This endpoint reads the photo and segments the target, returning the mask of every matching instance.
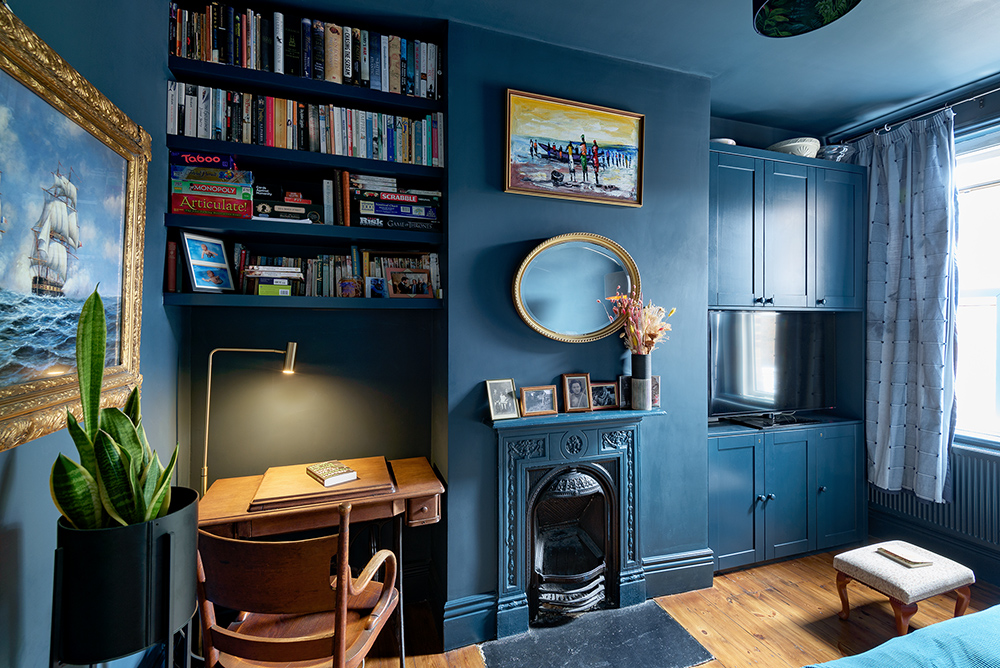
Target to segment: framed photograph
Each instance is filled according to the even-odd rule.
[[[506,192],[638,207],[642,205],[643,145],[644,115],[526,92],[507,89]]]
[[[564,397],[564,407],[566,412],[579,412],[592,410],[589,373],[584,374],[561,374]]]
[[[189,269],[192,289],[198,292],[220,292],[233,289],[233,283],[223,244],[221,240],[186,232],[182,232],[185,255]]]
[[[486,384],[491,417],[493,421],[520,417],[514,383],[512,379],[485,380]]]
[[[660,376],[656,375],[651,375],[651,382],[652,407],[660,407]]]
[[[383,277],[366,277],[365,292],[365,298],[388,298],[388,292],[386,284],[386,279]]]
[[[542,386],[524,387],[520,389],[521,403],[521,411],[523,417],[554,414],[558,413],[557,400],[557,389],[555,385]]]
[[[101,406],[123,406],[131,389],[140,383],[139,367],[143,258],[149,135],[119,109],[0,3],[0,342],[0,450],[8,449],[65,427],[67,409],[82,419],[75,360],[75,331],[84,299],[98,287],[108,318],[108,344]]]
[[[618,386],[616,382],[612,381],[596,381],[591,383],[591,390],[592,406],[595,411],[600,410],[615,409],[619,408],[619,401]]]
[[[389,296],[395,298],[433,298],[433,293],[430,282],[430,270],[418,269],[389,268],[388,284]]]
[[[623,409],[631,408],[631,376],[625,375],[618,375],[619,401],[619,407]]]

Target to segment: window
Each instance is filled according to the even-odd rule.
[[[958,418],[956,430],[959,435],[1000,443],[1000,397],[998,365],[1000,274],[1000,130],[957,143],[956,185],[959,191],[957,260],[959,269],[959,303],[957,317],[958,339],[958,360],[956,390],[958,405]]]

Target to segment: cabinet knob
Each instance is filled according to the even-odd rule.
[[[766,499],[769,500],[774,500],[776,499],[776,495],[772,493],[768,494],[767,493]]]
[[[764,304],[767,305],[773,305],[774,301],[774,297],[769,297],[764,300]]]
[[[764,302],[764,298],[762,297],[755,297],[754,300],[754,304],[763,304]]]
[[[824,492],[827,491],[827,487],[825,486],[820,486],[818,491],[820,492]]]
[[[756,496],[756,501],[759,502],[763,502],[767,499],[766,498],[763,494]]]
[[[818,305],[826,305],[827,303],[827,299],[825,298],[821,298],[823,299],[818,299],[817,302]]]

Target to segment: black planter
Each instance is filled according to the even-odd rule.
[[[52,627],[52,658],[73,664],[91,664],[122,657],[168,639],[189,621],[196,609],[197,493],[191,489],[173,486],[169,513],[165,517],[139,524],[98,530],[78,530],[70,527],[62,517],[57,524],[57,547],[55,555]]]

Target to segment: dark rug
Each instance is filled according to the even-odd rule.
[[[526,633],[485,643],[480,646],[487,668],[581,668],[688,668],[715,659],[710,653],[653,600],[642,604],[621,609],[603,610],[585,613],[560,626],[532,628]]]

